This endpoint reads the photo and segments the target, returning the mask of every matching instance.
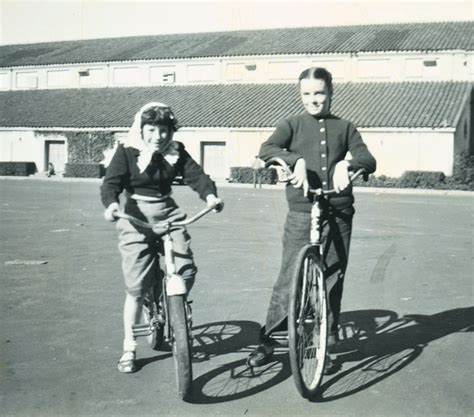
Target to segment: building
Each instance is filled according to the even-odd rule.
[[[378,173],[397,177],[406,170],[436,170],[451,175],[454,155],[461,152],[473,153],[474,143],[472,128],[472,82],[474,78],[474,22],[446,22],[439,23],[401,24],[260,30],[136,37],[4,46],[0,47],[0,160],[32,160],[42,171],[51,160],[59,170],[72,156],[71,138],[94,138],[97,134],[124,135],[131,124],[135,111],[148,101],[159,100],[172,105],[182,126],[176,136],[213,177],[218,179],[227,177],[230,166],[250,166],[260,145],[272,131],[280,118],[301,111],[295,80],[301,71],[310,66],[325,66],[333,73],[335,82],[333,113],[354,121],[379,163]]]

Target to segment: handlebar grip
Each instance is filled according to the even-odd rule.
[[[357,178],[362,175],[365,182],[366,181],[368,180],[368,174],[365,168],[359,168],[358,170],[351,174],[349,178],[352,183],[356,178]]]
[[[291,175],[292,173],[292,171],[289,165],[282,159],[278,157],[272,157],[265,163],[265,167],[270,167],[268,166],[277,165],[284,169],[286,175]]]

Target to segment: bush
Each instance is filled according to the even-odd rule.
[[[113,132],[65,132],[68,142],[68,161],[72,163],[100,163],[104,158],[104,151],[113,147],[115,140]]]
[[[439,171],[406,171],[400,178],[398,182],[398,186],[402,188],[425,188],[429,189],[436,188],[443,184],[446,177],[444,173]]]
[[[105,174],[105,168],[102,164],[94,163],[66,163],[65,168],[64,177],[89,178],[102,178]]]
[[[376,176],[369,174],[368,181],[364,181],[362,177],[357,178],[354,182],[354,186],[363,187],[376,187],[395,188],[399,186],[398,183],[399,179],[391,177],[384,176],[386,175]]]
[[[230,175],[229,182],[236,183],[253,183],[254,168],[249,167],[230,167]],[[278,177],[277,173],[275,169],[265,168],[258,168],[258,173],[262,184],[276,184]]]
[[[453,175],[452,179],[455,183],[467,185],[469,189],[473,189],[474,183],[474,155],[469,155],[465,153],[455,155],[454,159],[453,170]]]
[[[36,164],[33,162],[0,162],[0,175],[7,176],[26,176],[37,173]]]

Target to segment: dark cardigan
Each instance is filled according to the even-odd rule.
[[[301,158],[305,159],[310,188],[316,188],[333,189],[333,183],[332,178],[335,166],[339,161],[344,160],[349,151],[353,159],[349,160],[351,170],[365,168],[369,174],[376,170],[376,161],[367,148],[355,126],[350,122],[331,115],[323,117],[314,117],[306,113],[283,119],[277,126],[276,130],[261,147],[259,157],[265,161],[273,157],[280,157],[293,168],[297,160]],[[290,211],[309,212],[311,208],[311,197],[304,197],[302,189],[296,189],[290,183],[286,188],[286,194]],[[354,201],[351,186],[339,194],[329,198],[330,205],[339,210],[351,207]]]
[[[203,170],[192,158],[181,143],[178,142],[179,159],[175,165],[170,165],[159,152],[154,154],[150,163],[144,172],[140,173],[137,164],[138,150],[120,145],[118,146],[108,167],[101,188],[101,200],[106,208],[113,202],[118,202],[120,193],[125,189],[131,194],[137,194],[150,197],[160,197],[170,193],[173,179],[178,175],[182,175],[185,182],[205,201],[209,194],[217,195],[215,184]]]

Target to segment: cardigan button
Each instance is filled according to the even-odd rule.
[[[325,145],[326,143],[326,141],[324,140],[320,142],[322,144],[320,145]]]
[[[322,169],[324,171],[328,170],[327,169],[327,167],[323,166]]]
[[[320,131],[320,132],[324,132],[325,130],[325,128],[321,128]]]

